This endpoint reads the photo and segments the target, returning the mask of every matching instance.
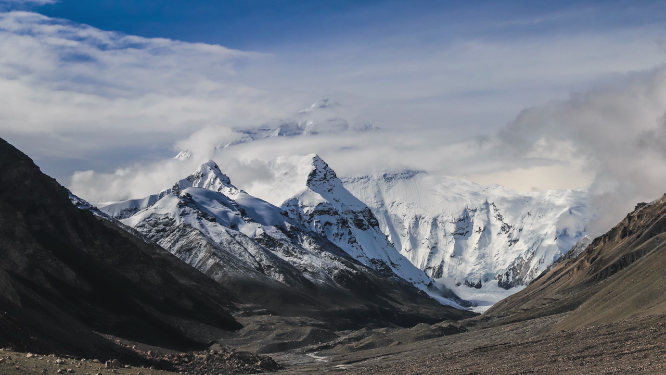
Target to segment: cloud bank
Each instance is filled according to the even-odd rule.
[[[553,160],[576,161],[593,180],[589,188],[596,205],[604,214],[594,230],[603,231],[616,223],[639,202],[653,200],[666,193],[666,95],[666,67],[660,67],[649,71],[629,74],[585,92],[572,94],[569,99],[544,106],[525,109],[515,119],[499,132],[498,137],[507,151],[518,157],[545,158]]]
[[[0,117],[3,136],[30,147],[33,155],[74,159],[83,158],[106,151],[117,150],[116,159],[122,165],[132,161],[123,157],[123,150],[130,148],[149,148],[167,143],[171,149],[173,142],[207,126],[229,123],[236,125],[261,122],[282,114],[289,105],[289,99],[235,81],[235,66],[271,57],[263,54],[233,50],[219,46],[153,38],[145,38],[109,32],[27,12],[0,13],[0,44],[3,52],[0,56]]]
[[[269,161],[281,155],[319,153],[341,175],[374,173],[386,170],[413,169],[484,182],[483,178],[489,176],[519,180],[536,187],[544,182],[539,178],[551,178],[573,184],[573,188],[587,185],[601,219],[587,229],[597,235],[617,222],[639,202],[653,200],[666,193],[666,122],[666,66],[648,71],[628,74],[596,86],[589,90],[573,94],[567,99],[523,110],[516,118],[491,136],[460,141],[447,141],[446,131],[429,130],[353,132],[271,138],[237,145],[221,150],[214,148],[238,135],[227,128],[206,128],[196,132],[178,144],[193,151],[194,158],[184,163],[153,164],[122,170],[112,175],[100,175],[90,172],[76,173],[72,186],[91,196],[141,196],[158,190],[187,174],[202,160],[209,158],[216,160],[238,186],[251,191],[253,183],[274,178],[266,166]]]
[[[485,183],[498,183],[523,190],[588,187],[598,207],[608,214],[590,230],[601,231],[618,221],[636,202],[654,200],[666,191],[666,176],[660,167],[666,156],[665,68],[648,69],[664,59],[651,30],[631,30],[600,35],[531,37],[518,40],[461,40],[427,49],[393,39],[374,45],[331,45],[308,51],[287,51],[270,54],[235,50],[215,45],[120,34],[26,12],[0,13],[0,128],[2,136],[26,151],[79,195],[95,203],[142,197],[170,186],[210,157],[217,161],[238,187],[250,189],[253,183],[272,178],[266,162],[283,155],[318,153],[341,175],[362,174],[401,169],[419,170]],[[299,110],[328,95],[342,104],[337,115],[354,124],[373,123],[384,130],[369,132],[352,131],[265,139],[221,149],[217,147],[240,139],[237,130],[294,120]],[[181,149],[191,150],[194,156],[185,162],[171,159]]]

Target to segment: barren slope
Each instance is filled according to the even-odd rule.
[[[666,294],[663,287],[666,283],[666,250],[664,246],[666,239],[666,196],[650,205],[641,204],[621,222],[607,233],[595,239],[578,257],[564,261],[539,278],[524,290],[496,304],[483,317],[487,319],[503,316],[512,316],[513,321],[574,310],[572,314],[554,329],[573,329],[666,311]]]

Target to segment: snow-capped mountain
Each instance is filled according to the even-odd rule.
[[[150,207],[163,198],[172,193],[172,189],[180,190],[189,187],[197,187],[224,193],[231,196],[236,196],[240,191],[232,185],[228,177],[221,172],[218,167],[212,160],[203,164],[190,176],[175,183],[173,187],[165,189],[158,193],[144,198],[127,200],[105,206],[102,210],[110,216],[119,220],[128,218],[140,211]],[[185,152],[180,152],[176,158],[178,158]],[[186,152],[187,158],[191,157],[188,151]]]
[[[183,161],[184,160],[188,160],[192,158],[192,153],[188,150],[181,150],[174,158],[174,159]]]
[[[577,258],[593,241],[590,237],[585,236],[572,246],[570,250],[556,260],[547,267],[539,276],[540,277],[548,272],[559,264],[567,260]]]
[[[433,278],[452,281],[457,285],[463,284],[477,288],[489,283],[495,283],[506,289],[528,283],[585,236],[585,226],[593,217],[586,191],[560,190],[524,193],[496,185],[483,186],[462,180],[435,176],[416,171],[405,172],[342,178],[345,188],[369,206],[375,214],[380,228],[400,252],[416,266]]]
[[[256,277],[261,274],[288,285],[309,284],[299,274],[306,273],[312,281],[321,281],[331,278],[322,270],[326,267],[344,269],[343,259],[327,259],[294,245],[286,233],[297,235],[297,231],[291,230],[293,226],[278,208],[238,190],[212,160],[200,166],[193,174],[175,183],[173,187],[146,198],[122,202],[103,207],[103,211],[135,229],[205,273],[210,273],[214,268],[219,275],[226,278],[239,272],[245,277],[249,276]],[[278,252],[282,257],[256,242],[282,242]],[[282,259],[290,256],[302,263],[298,272],[293,264]],[[304,244],[308,241],[303,238],[299,238]],[[318,264],[310,264],[314,258]]]
[[[276,288],[288,288],[298,293],[307,293],[307,297],[301,294],[299,298],[307,298],[324,292],[352,300],[349,295],[367,294],[369,288],[399,289],[400,293],[419,294],[417,289],[388,269],[357,261],[357,257],[344,251],[333,242],[293,218],[284,210],[236,188],[212,160],[200,166],[193,174],[177,182],[171,187],[149,197],[112,204],[100,209],[132,228],[214,279],[228,285],[244,284],[241,289],[248,290],[260,285]],[[462,302],[454,293],[431,288],[430,293],[439,292],[439,301],[459,308],[457,301]],[[427,289],[427,277],[405,260],[404,263],[414,269],[422,290]],[[377,232],[380,240],[385,238],[381,232]]]
[[[349,131],[368,131],[380,129],[372,124],[364,123],[357,123],[347,118],[341,108],[342,106],[337,102],[327,99],[323,99],[316,102],[309,107],[300,111],[291,119],[275,121],[271,123],[261,126],[252,128],[233,129],[242,136],[237,140],[218,146],[219,150],[237,144],[249,142],[267,138],[280,137],[289,137]]]
[[[252,188],[252,193],[285,210],[289,216],[305,227],[327,238],[363,264],[386,274],[396,274],[423,290],[436,295],[437,291],[428,290],[433,281],[427,274],[412,264],[406,257],[399,253],[380,228],[380,223],[374,215],[371,209],[348,191],[327,163],[315,154],[304,156],[280,157],[270,164],[276,179],[270,184],[255,184]]]

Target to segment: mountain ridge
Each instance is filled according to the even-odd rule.
[[[261,303],[278,312],[290,314],[313,309],[324,315],[329,314],[325,310],[336,306],[340,313],[345,309],[364,311],[368,314],[387,314],[368,310],[378,307],[389,312],[404,302],[411,307],[411,300],[420,300],[424,311],[418,312],[412,307],[407,308],[408,314],[397,314],[395,320],[426,319],[430,316],[453,317],[462,313],[432,305],[437,303],[403,280],[364,265],[325,237],[304,227],[284,210],[236,188],[212,160],[200,165],[193,174],[176,182],[174,186],[148,198],[117,203],[100,209],[158,244],[218,282],[223,283],[256,303]],[[326,174],[320,179],[313,175],[310,182],[314,184],[326,184]],[[297,301],[291,308],[280,303],[284,298]],[[126,216],[126,207],[135,208],[131,215]],[[325,173],[335,175],[331,169]],[[141,202],[143,207],[134,203]]]
[[[388,274],[394,273],[444,303],[448,303],[444,299],[452,299],[458,303],[464,303],[451,291],[445,287],[435,285],[430,277],[416,267],[397,251],[384,233],[380,230],[378,222],[371,209],[346,189],[333,169],[315,153],[303,156],[281,157],[270,163],[276,178],[272,183],[264,185],[253,185],[251,189],[252,193],[284,209],[290,217],[309,229],[327,238],[363,264]]]
[[[380,223],[382,229],[403,255],[433,278],[451,278],[456,285],[462,284],[477,287],[493,282],[506,289],[527,284],[585,235],[585,226],[593,217],[586,191],[549,191],[537,193],[520,193],[498,185],[483,186],[468,181],[432,176],[425,172],[408,170],[371,175],[343,177],[344,186],[372,209]]]

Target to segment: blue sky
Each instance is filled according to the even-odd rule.
[[[296,46],[322,42],[335,43],[341,38],[365,40],[380,40],[392,35],[410,35],[415,42],[428,43],[446,42],[459,38],[516,38],[546,33],[577,33],[589,31],[599,32],[646,25],[662,26],[666,20],[666,6],[663,1],[521,1],[441,1],[433,0],[401,1],[375,0],[353,1],[292,0],[286,1],[229,0],[225,1],[203,0],[196,1],[176,0],[104,0],[98,1],[76,0],[62,0],[52,4],[38,5],[13,5],[14,8],[30,9],[51,17],[62,18],[103,29],[148,37],[163,37],[191,42],[218,44],[231,48],[247,50],[274,51],[286,45]]]
[[[618,191],[629,202],[653,199],[662,193],[666,178],[653,171],[641,176],[622,174],[629,170],[648,171],[623,165],[608,149],[629,147],[626,154],[641,155],[644,165],[663,162],[660,149],[666,102],[664,74],[666,59],[666,1],[312,1],[0,0],[0,131],[3,137],[30,155],[44,171],[93,202],[143,196],[158,191],[186,172],[165,162],[183,148],[195,149],[199,158],[215,157],[237,171],[282,155],[318,153],[340,174],[366,173],[382,169],[414,169],[525,190],[591,187],[599,192]],[[323,97],[340,102],[345,116],[354,123],[376,125],[384,130],[372,135],[352,134],[257,142],[217,156],[212,150],[235,135],[231,129],[253,127],[282,119],[291,119],[301,110]]]

